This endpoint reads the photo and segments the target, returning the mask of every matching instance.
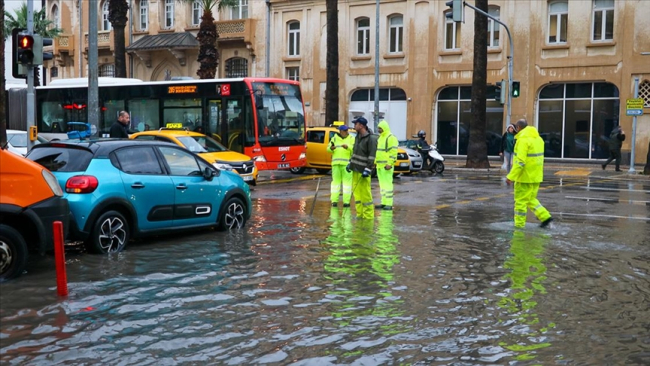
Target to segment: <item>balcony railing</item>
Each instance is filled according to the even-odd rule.
[[[99,31],[97,37],[98,47],[99,49],[106,48],[113,50],[114,46],[113,40],[114,36],[112,31]],[[88,37],[88,33],[84,33],[84,47],[85,51],[87,51],[89,43]]]
[[[219,36],[218,41],[223,41],[242,40],[248,44],[253,44],[255,33],[255,19],[245,19],[222,21],[217,21],[216,24]]]
[[[59,54],[62,52],[66,52],[70,55],[73,55],[75,50],[78,45],[75,42],[75,38],[74,34],[59,34],[54,40],[54,53]]]

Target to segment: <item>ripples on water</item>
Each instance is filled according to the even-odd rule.
[[[550,232],[531,227],[515,232],[507,214],[491,214],[488,207],[434,211],[420,207],[378,213],[374,222],[357,221],[349,211],[319,206],[310,218],[304,201],[257,200],[255,214],[246,232],[230,234],[207,231],[191,236],[155,239],[133,244],[127,251],[112,256],[68,255],[69,299],[56,299],[54,273],[50,268],[1,286],[0,359],[3,364],[109,364],[134,365],[219,364],[371,365],[388,364],[566,364],[643,363],[648,360],[648,236],[625,237],[624,227],[590,226],[588,231],[570,223],[559,224]]]

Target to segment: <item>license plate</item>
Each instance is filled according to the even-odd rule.
[[[408,167],[409,165],[409,163],[400,163],[400,167]]]
[[[288,163],[280,163],[279,165],[278,163],[278,168],[289,168],[290,166],[290,164]]]
[[[420,167],[421,165],[421,163],[413,163],[414,167]]]
[[[249,175],[250,176],[244,176],[242,177],[244,181],[251,181],[253,180],[253,176]]]

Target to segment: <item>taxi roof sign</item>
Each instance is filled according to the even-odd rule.
[[[337,127],[345,124],[345,122],[343,121],[334,121],[332,124],[332,125]]]

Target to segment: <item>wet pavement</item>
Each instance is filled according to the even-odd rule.
[[[650,254],[650,179],[595,171],[583,175],[564,170],[548,171],[538,197],[556,218],[550,229],[541,229],[530,212],[525,230],[514,230],[512,223],[512,192],[499,172],[451,170],[443,176],[423,175],[396,179],[395,211],[377,211],[374,221],[356,219],[354,210],[329,206],[329,176],[310,175],[296,176],[283,172],[271,172],[253,192],[254,214],[245,231],[234,233],[205,231],[132,242],[124,252],[107,256],[87,255],[73,246],[67,250],[69,297],[57,298],[54,265],[49,257],[33,263],[23,277],[0,285],[0,363],[5,364],[100,364],[113,365],[246,364],[309,365],[636,364],[650,364]]]

